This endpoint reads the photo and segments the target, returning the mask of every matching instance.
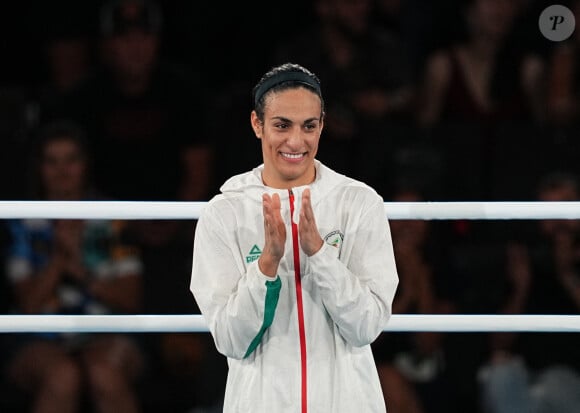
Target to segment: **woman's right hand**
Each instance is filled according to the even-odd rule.
[[[263,210],[265,238],[265,244],[261,255],[258,262],[259,267],[261,272],[267,276],[274,277],[277,275],[278,265],[284,254],[286,238],[286,231],[285,224],[281,215],[281,206],[279,194],[268,195],[270,194],[263,194]]]

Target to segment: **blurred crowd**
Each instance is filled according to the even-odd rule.
[[[60,0],[48,2],[11,2],[0,19],[2,66],[0,70],[0,200],[116,200],[205,201],[218,192],[224,179],[257,166],[261,159],[260,146],[250,127],[251,88],[266,69],[287,61],[302,64],[321,78],[327,111],[319,159],[336,170],[370,184],[388,201],[580,200],[580,147],[575,140],[580,132],[580,30],[563,42],[547,41],[538,28],[538,15],[553,2],[536,0],[318,0],[276,4],[264,1],[213,4],[183,0]],[[199,314],[189,288],[195,220],[23,220],[1,221],[0,307],[3,314]],[[29,334],[0,335],[0,410],[4,412],[219,412],[227,367],[208,334]],[[390,221],[401,283],[394,304],[394,313],[524,314],[578,314],[580,309],[580,221],[399,221]],[[580,412],[580,337],[576,334],[383,333],[373,345],[389,413],[515,413]],[[559,1],[570,8],[580,22],[580,0]]]

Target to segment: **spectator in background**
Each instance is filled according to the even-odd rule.
[[[93,314],[138,313],[141,307],[141,262],[138,251],[123,239],[123,221],[22,219],[8,221],[11,238],[7,263],[7,275],[12,286],[15,300],[14,312],[22,314]],[[30,333],[14,336],[13,354],[6,369],[7,379],[28,394],[32,412],[76,412],[86,400],[96,412],[139,412],[139,406],[134,391],[134,382],[142,372],[144,360],[138,343],[130,334],[95,334],[81,333],[59,334]],[[31,198],[38,200],[103,200],[94,189],[90,180],[90,164],[82,129],[71,123],[62,121],[42,127],[32,166],[36,173]]]
[[[491,335],[491,345],[488,363],[481,369],[482,402],[485,413],[531,412],[536,413],[570,413],[580,411],[580,338],[576,333],[496,333]],[[507,285],[502,312],[509,314],[580,314],[580,220],[550,220],[537,221],[537,237],[528,237],[528,243],[516,242],[509,245],[507,252]],[[543,177],[538,186],[538,201],[579,201],[580,193],[577,178],[566,173],[553,173]]]
[[[202,200],[206,198],[210,183],[211,151],[207,142],[204,108],[205,97],[204,86],[199,75],[161,58],[160,51],[162,36],[162,17],[160,7],[152,0],[110,0],[103,5],[100,16],[100,28],[101,66],[68,95],[57,116],[72,116],[88,131],[91,147],[95,157],[95,181],[103,191],[113,198],[123,200]]]
[[[522,54],[521,46],[510,47],[508,40],[514,25],[514,21],[523,6],[517,2],[509,0],[467,0],[462,6],[462,16],[465,29],[464,37],[447,47],[442,48],[432,53],[427,60],[419,98],[417,115],[420,126],[431,127],[442,121],[455,121],[484,123],[491,121],[510,119],[542,119],[543,97],[541,84],[544,69],[542,60],[536,55]]]
[[[441,191],[443,200],[474,200],[489,199],[495,194],[494,187],[496,175],[509,174],[512,170],[509,163],[500,165],[506,170],[495,167],[496,158],[502,155],[501,148],[512,148],[510,139],[525,125],[535,124],[543,118],[543,97],[544,63],[539,54],[530,52],[515,35],[516,20],[520,17],[524,6],[519,2],[508,0],[467,0],[460,2],[458,26],[463,28],[455,41],[432,52],[427,58],[417,102],[417,122],[422,137],[437,148],[443,167],[441,171]],[[499,128],[514,124],[512,136],[508,133],[501,134]]]
[[[281,61],[295,61],[311,68],[318,73],[327,93],[327,126],[325,130],[325,138],[328,143],[319,154],[321,161],[326,162],[334,168],[362,179],[374,186],[376,182],[373,175],[376,171],[366,169],[378,166],[376,162],[368,159],[365,155],[387,154],[394,139],[394,123],[410,114],[414,88],[409,58],[401,41],[396,35],[374,24],[372,19],[373,5],[372,0],[316,0],[313,5],[317,19],[313,26],[291,38],[274,53],[275,64]]]

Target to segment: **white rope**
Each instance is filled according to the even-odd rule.
[[[194,314],[191,315],[81,315],[0,315],[0,333],[51,332],[83,333],[94,332],[126,332],[131,333],[154,332],[207,332],[208,328],[202,315]],[[422,331],[429,332],[580,332],[580,315],[426,315],[398,314],[392,316],[385,331],[402,332]]]
[[[564,219],[580,219],[580,202],[542,202],[538,201],[522,202],[503,202],[397,202],[385,203],[386,212],[389,219],[451,220],[456,219],[483,220],[506,219],[510,220],[545,219],[555,218]]]
[[[35,218],[58,219],[114,219],[137,220],[160,219],[197,219],[206,202],[169,202],[137,201],[1,201],[0,206],[0,218]]]
[[[1,201],[0,206],[0,219],[17,218],[78,219],[117,219],[134,220],[157,219],[197,219],[207,202],[171,202],[135,201]],[[505,202],[385,202],[385,212],[389,219],[451,220],[456,219],[482,220],[505,219],[533,220],[554,218],[567,219],[580,219],[580,202],[541,202],[537,201],[523,202]]]

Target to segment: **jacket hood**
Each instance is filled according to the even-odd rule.
[[[261,203],[262,201],[262,196],[265,192],[270,193],[278,193],[282,201],[289,198],[289,194],[288,190],[269,187],[264,185],[262,178],[263,164],[248,172],[233,176],[226,181],[219,190],[225,195],[232,194],[243,194]],[[351,179],[330,169],[319,161],[315,159],[316,176],[315,181],[310,184],[292,188],[295,195],[300,195],[305,188],[310,188],[312,203],[315,204],[341,183]]]

